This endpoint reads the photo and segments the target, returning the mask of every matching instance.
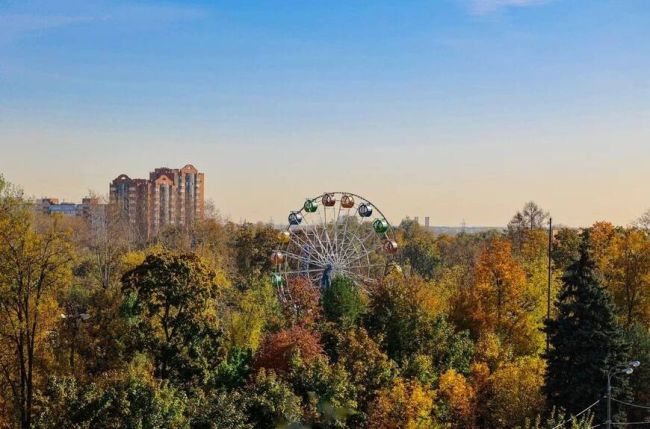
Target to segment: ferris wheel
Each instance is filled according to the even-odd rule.
[[[392,235],[391,226],[381,211],[367,199],[349,192],[328,192],[313,198],[307,198],[301,209],[289,212],[287,229],[280,232],[278,239],[280,245],[271,255],[274,271],[271,278],[273,285],[278,288],[281,298],[285,298],[287,282],[299,277],[308,279],[314,287],[327,288],[334,277],[339,275],[351,278],[356,284],[362,287],[375,282],[383,276],[392,260],[392,256],[397,250],[397,244]]]

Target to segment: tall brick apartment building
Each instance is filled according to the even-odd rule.
[[[157,235],[163,226],[170,225],[188,226],[204,217],[204,173],[200,173],[194,166],[189,164],[179,169],[163,168],[157,168],[149,174],[149,179],[132,179],[123,173],[110,183],[110,203],[113,208],[127,218],[133,230],[143,238],[149,238]]]

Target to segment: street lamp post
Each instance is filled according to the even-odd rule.
[[[74,322],[73,328],[71,344],[69,361],[71,369],[74,375],[74,356],[76,344],[77,336],[81,323],[87,321],[91,316],[86,313],[75,313],[71,314],[61,314],[61,319],[66,320],[70,320]]]
[[[630,361],[627,366],[620,366],[614,367],[609,369],[607,376],[607,415],[606,428],[611,429],[612,422],[611,409],[611,380],[614,375],[620,374],[624,374],[629,375],[633,373],[634,369],[640,365],[640,361]]]

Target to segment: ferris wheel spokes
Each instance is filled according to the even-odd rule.
[[[301,209],[290,212],[289,225],[285,231],[279,235],[281,246],[274,254],[273,260],[276,270],[272,278],[273,283],[279,290],[282,299],[290,299],[290,291],[285,286],[290,279],[300,277],[309,279],[313,287],[326,287],[334,276],[341,275],[349,277],[361,288],[380,279],[389,265],[387,261],[396,249],[396,244],[390,238],[390,225],[379,209],[363,197],[347,192],[330,192],[306,200]]]

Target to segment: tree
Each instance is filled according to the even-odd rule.
[[[607,275],[611,269],[611,259],[614,254],[612,247],[617,233],[616,228],[609,222],[595,222],[589,229],[588,238],[589,236],[589,246],[591,253],[591,257],[595,264],[597,274],[601,282],[605,282]]]
[[[443,371],[449,368],[455,368],[462,372],[467,372],[473,351],[473,344],[466,331],[456,332],[454,326],[449,323],[445,315],[439,312],[440,304],[432,288],[421,279],[416,277],[408,278],[398,274],[388,275],[371,296],[370,310],[366,322],[366,327],[373,337],[378,339],[390,358],[401,364],[414,355],[428,355],[437,370]]]
[[[436,238],[431,232],[427,231],[416,222],[412,220],[406,220],[401,223],[400,228],[403,232],[403,246],[400,246],[402,259],[412,268],[414,272],[426,279],[429,280],[433,277],[435,270],[441,265],[441,256],[436,244]]]
[[[278,231],[271,225],[265,225],[261,224],[255,225],[248,223],[244,223],[238,230],[236,234],[234,244],[236,264],[239,274],[245,279],[271,272],[272,264],[270,258],[271,253],[276,247],[278,243]]]
[[[304,362],[309,363],[324,352],[320,342],[320,338],[318,334],[298,325],[296,325],[288,329],[284,329],[266,336],[258,353],[255,360],[255,367],[271,369],[277,372],[284,373],[288,372],[292,359],[297,353]]]
[[[357,413],[356,390],[355,386],[351,383],[349,375],[341,363],[331,364],[325,356],[321,355],[306,363],[298,356],[294,356],[288,377],[294,392],[302,398],[304,413],[304,424],[313,427],[320,427],[345,428],[348,418]]]
[[[255,279],[244,291],[236,290],[231,290],[228,299],[228,306],[221,318],[223,323],[226,336],[224,345],[231,348],[249,349],[254,352],[258,349],[266,329],[272,328],[282,323],[279,305],[275,290],[267,279]]]
[[[91,217],[88,221],[89,233],[84,243],[89,254],[92,269],[90,271],[95,281],[105,289],[119,282],[119,271],[122,256],[131,248],[128,220],[124,214],[119,211],[117,207],[108,205],[103,216],[91,212]]]
[[[650,323],[650,238],[646,233],[636,229],[629,229],[615,236],[611,246],[613,253],[611,257],[610,272],[606,273],[605,277],[608,281],[615,301],[623,314],[621,319],[625,325],[629,327],[636,321],[646,324]]]
[[[109,428],[187,429],[189,425],[185,412],[187,401],[185,394],[164,383],[160,383],[151,376],[151,367],[147,359],[140,355],[129,364],[126,370],[113,378],[103,377],[92,383],[79,383],[77,379],[70,377],[51,377],[39,404],[39,413],[34,426],[39,429],[72,428],[84,429]]]
[[[627,359],[627,349],[622,332],[617,324],[613,306],[609,296],[599,282],[595,272],[596,268],[589,246],[589,232],[585,230],[580,248],[580,258],[569,267],[563,279],[563,285],[556,303],[557,318],[546,322],[546,331],[550,337],[551,348],[546,357],[548,366],[545,377],[544,391],[551,406],[565,409],[572,414],[579,412],[601,397],[606,381],[608,369],[624,363]],[[618,378],[614,386],[614,395],[621,399],[626,397],[626,378]]]
[[[578,230],[571,228],[560,228],[555,234],[553,238],[552,255],[552,260],[556,268],[558,268],[563,271],[570,265],[576,261],[579,257],[580,234],[579,234]]]
[[[549,216],[548,212],[546,212],[538,206],[533,201],[529,201],[524,206],[522,210],[517,212],[510,221],[507,226],[508,234],[512,240],[514,248],[518,251],[520,251],[522,246],[526,242],[533,231],[539,229],[543,228]]]
[[[367,307],[367,300],[359,288],[352,279],[345,277],[337,276],[332,280],[331,285],[322,292],[322,301],[325,316],[331,321],[335,322],[344,329],[354,326],[365,312]]]
[[[34,396],[42,369],[39,364],[46,361],[47,350],[43,347],[48,337],[48,333],[58,315],[55,297],[56,292],[66,287],[71,273],[72,250],[67,241],[67,232],[61,229],[58,217],[39,218],[34,215],[20,193],[0,181],[0,380],[10,393],[20,427],[26,429],[32,426]]]
[[[505,345],[511,345],[520,353],[535,351],[537,342],[535,338],[536,330],[535,321],[532,315],[540,303],[540,293],[534,294],[526,286],[526,276],[522,265],[513,258],[510,243],[503,238],[494,238],[489,240],[478,256],[475,268],[475,285],[471,290],[467,291],[465,301],[468,308],[471,329],[477,339],[483,332],[493,332],[497,334]]]
[[[351,417],[353,423],[360,427],[365,420],[369,404],[374,400],[376,395],[380,389],[388,387],[396,376],[398,369],[396,364],[382,351],[380,347],[368,334],[362,327],[337,333],[335,352],[335,361],[343,366],[349,375],[350,381],[354,386],[356,391],[356,400],[359,412]]]
[[[439,381],[437,393],[439,403],[438,414],[439,418],[449,424],[449,427],[456,429],[467,429],[475,427],[475,409],[476,393],[468,380],[463,375],[458,373],[453,368],[441,374]]]
[[[505,364],[498,368],[489,378],[489,400],[487,405],[490,424],[490,428],[509,428],[521,426],[528,420],[533,420],[537,414],[544,406],[545,399],[541,390],[544,380],[545,365],[543,359],[527,356]]]
[[[246,392],[240,389],[232,390],[225,390],[219,389],[209,392],[206,396],[201,389],[196,389],[192,392],[193,398],[189,401],[188,408],[188,414],[191,418],[190,427],[193,429],[251,429],[255,426],[249,421],[248,408],[251,399],[247,397]]]
[[[291,424],[299,423],[302,419],[302,411],[300,398],[293,393],[289,385],[284,381],[273,371],[267,371],[263,368],[260,369],[253,382],[247,387],[246,392],[249,401],[248,410],[248,414],[256,429],[263,429],[277,427],[290,427]]]
[[[371,405],[369,413],[368,427],[382,429],[398,428],[403,429],[429,428],[434,427],[434,401],[435,393],[415,380],[406,381],[398,377],[392,386],[381,390]]]
[[[635,222],[635,225],[639,228],[644,230],[650,232],[650,209],[649,209],[641,215]]]
[[[508,225],[509,229],[511,228],[519,230],[524,229],[534,230],[535,229],[542,228],[549,217],[549,213],[546,212],[533,201],[529,201],[524,205],[523,209],[515,214]]]
[[[188,381],[195,377],[203,377],[210,366],[214,365],[221,339],[219,287],[215,282],[215,273],[207,268],[197,256],[190,254],[179,255],[167,253],[148,255],[143,263],[125,274],[122,279],[125,311],[130,320],[132,342],[135,349],[145,351],[153,356],[157,376],[174,381]]]
[[[308,277],[298,276],[289,279],[287,283],[287,295],[291,298],[283,302],[283,309],[286,317],[294,324],[300,324],[307,327],[313,327],[322,319],[322,312],[320,303],[321,297],[319,289],[313,286],[311,281]]]
[[[635,369],[629,380],[631,389],[633,393],[632,402],[642,405],[650,405],[650,333],[647,326],[639,324],[635,324],[626,330],[626,336],[630,346],[631,353],[630,358],[640,361],[641,365]],[[628,416],[628,421],[642,421],[648,417],[648,410],[634,407],[627,408]]]

